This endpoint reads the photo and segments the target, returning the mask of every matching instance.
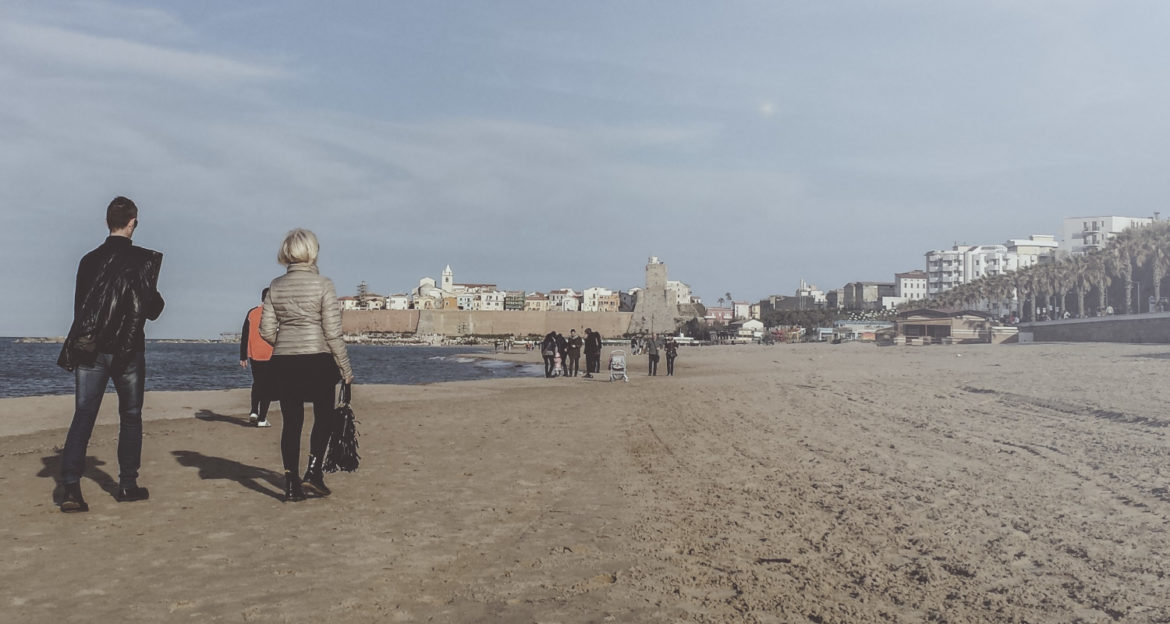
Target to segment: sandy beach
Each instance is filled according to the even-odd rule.
[[[135,621],[310,622],[798,622],[835,623],[880,622],[1170,622],[1170,415],[1170,348],[1163,345],[1083,344],[886,347],[858,343],[684,348],[674,377],[645,377],[645,356],[632,358],[629,384],[601,380],[526,378],[411,386],[357,386],[354,393],[363,464],[356,473],[327,475],[333,497],[296,504],[280,502],[279,410],[269,430],[247,427],[247,391],[147,393],[142,484],[151,489],[150,501],[119,505],[110,495],[116,474],[116,397],[107,394],[83,486],[91,512],[62,515],[54,502],[59,449],[72,413],[72,396],[0,400],[0,482],[7,492],[0,510],[0,611],[5,622]],[[503,356],[536,361],[535,351]]]

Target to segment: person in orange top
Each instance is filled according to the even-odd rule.
[[[253,381],[251,393],[251,405],[250,420],[258,427],[271,427],[267,419],[267,414],[274,391],[270,362],[273,352],[273,346],[264,340],[259,333],[260,322],[263,306],[261,305],[250,310],[246,316],[241,334],[240,366],[247,369],[250,361]],[[269,288],[263,288],[261,301],[267,298]]]

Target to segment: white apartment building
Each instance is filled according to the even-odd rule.
[[[580,304],[577,293],[570,288],[549,291],[549,310],[568,311],[578,311]]]
[[[476,301],[478,305],[477,309],[488,311],[504,311],[505,307],[506,292],[497,290],[495,291],[487,291],[478,293]]]
[[[1146,225],[1152,223],[1154,219],[1146,217],[1090,216],[1088,217],[1068,217],[1064,219],[1062,231],[1063,237],[1060,243],[1060,250],[1069,254],[1081,254],[1100,249],[1106,245],[1109,240],[1129,227]]]
[[[477,304],[477,294],[464,291],[465,292],[460,292],[455,295],[457,308],[461,310],[471,310],[478,309]]]
[[[609,297],[613,295],[613,291],[608,289],[597,287],[593,287],[584,290],[582,300],[581,311],[590,312],[597,312],[601,311],[601,304],[603,297]]]
[[[1052,235],[1033,235],[1026,239],[1011,239],[1006,244],[984,245],[955,245],[951,250],[934,250],[926,253],[926,297],[934,297],[961,284],[976,280],[985,276],[1002,274],[1055,258],[1058,246]]]
[[[675,299],[678,305],[687,305],[692,303],[692,289],[688,284],[675,280],[666,280],[666,289],[668,293],[673,293]]]
[[[927,298],[927,275],[924,271],[918,270],[895,274],[895,296],[906,301],[922,300]]]
[[[410,298],[407,294],[394,294],[387,297],[387,309],[392,310],[409,310]]]

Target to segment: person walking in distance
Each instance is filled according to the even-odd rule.
[[[586,365],[587,371],[585,375],[586,378],[592,378],[592,373],[600,373],[600,363],[602,346],[602,342],[600,334],[591,330],[591,328],[585,328],[584,350],[586,358]]]
[[[678,343],[672,335],[664,342],[664,349],[666,357],[667,371],[667,376],[673,376],[674,370],[674,363],[677,356],[678,348]]]
[[[645,342],[645,349],[648,354],[649,369],[648,376],[656,376],[657,372],[657,366],[660,358],[659,354],[660,344],[656,334],[651,334],[650,338]]]
[[[106,221],[109,235],[105,242],[82,258],[77,269],[73,322],[57,362],[59,366],[75,373],[75,411],[62,454],[62,481],[64,493],[60,508],[62,512],[84,512],[89,510],[80,488],[87,449],[107,385],[112,380],[118,396],[119,425],[118,446],[119,479],[115,497],[120,503],[149,499],[148,489],[138,485],[143,432],[142,419],[145,372],[145,322],[160,317],[164,304],[157,285],[162,258],[162,253],[133,245],[131,240],[139,225],[138,207],[130,199],[118,196],[107,206]]]
[[[555,331],[550,331],[544,338],[540,346],[542,357],[544,362],[546,378],[552,378],[556,363],[557,348],[556,335]]]
[[[266,417],[273,394],[270,364],[273,350],[272,346],[259,335],[262,305],[258,305],[250,310],[246,316],[241,333],[240,358],[240,367],[247,368],[251,364],[252,379],[250,421],[258,427],[263,428],[272,426]],[[261,295],[261,303],[268,296],[269,288],[263,288]]]
[[[322,461],[330,436],[336,429],[334,405],[336,382],[352,383],[354,377],[342,335],[341,312],[333,281],[319,274],[317,263],[320,247],[316,237],[310,230],[296,229],[287,234],[277,255],[278,262],[286,267],[286,273],[272,281],[268,297],[264,299],[260,325],[260,337],[273,345],[272,366],[282,413],[281,451],[284,468],[285,486],[284,498],[288,503],[306,499],[305,489],[318,496],[327,496],[332,492],[323,482]],[[297,479],[305,402],[312,402],[314,415],[307,469],[303,479]]]
[[[571,374],[571,376],[576,377],[579,371],[579,364],[581,352],[584,342],[581,337],[577,335],[575,329],[570,329],[570,335],[566,341],[566,348],[568,359],[566,374]]]

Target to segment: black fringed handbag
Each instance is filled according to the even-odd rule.
[[[357,422],[353,411],[350,406],[351,394],[351,385],[343,382],[340,389],[338,401],[335,411],[335,429],[329,439],[322,468],[326,472],[335,472],[339,470],[347,472],[355,471],[359,467],[360,458],[358,451],[358,446],[356,426]]]

